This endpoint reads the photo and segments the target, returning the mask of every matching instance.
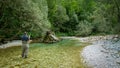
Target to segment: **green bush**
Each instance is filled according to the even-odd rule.
[[[34,36],[35,37],[42,36],[42,34],[43,32],[51,27],[51,25],[47,18],[48,14],[48,10],[47,1],[45,0],[0,0],[0,16],[1,14],[0,21],[0,35],[2,36],[6,36],[8,38],[14,37],[19,35],[23,33],[24,31],[33,32]]]
[[[92,24],[94,26],[93,29],[93,33],[98,33],[96,34],[101,33],[103,33],[108,34],[113,32],[111,31],[115,28],[111,27],[113,26],[111,21],[110,23],[110,20],[105,16],[105,12],[103,12],[103,9],[105,9],[105,7],[102,7],[93,12],[93,15],[90,17],[93,17]]]
[[[93,26],[91,25],[92,24],[85,20],[83,21],[81,21],[77,27],[77,31],[75,31],[76,35],[79,36],[86,36],[91,34]]]

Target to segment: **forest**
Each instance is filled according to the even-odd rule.
[[[0,37],[3,38],[7,38],[12,39],[19,38],[21,34],[25,31],[29,32],[32,38],[38,38],[43,36],[47,30],[50,30],[54,32],[58,35],[63,36],[80,36],[99,35],[114,34],[118,34],[120,31],[119,24],[120,26],[120,1],[118,0],[0,0]]]
[[[0,60],[1,60],[0,64],[0,68],[120,68],[120,0],[0,0]]]

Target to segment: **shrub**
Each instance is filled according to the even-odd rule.
[[[92,24],[85,20],[83,21],[82,21],[78,24],[77,29],[77,31],[75,31],[76,35],[79,36],[86,36],[90,34],[91,34],[93,26],[91,25]]]

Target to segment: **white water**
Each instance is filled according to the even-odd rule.
[[[21,46],[22,45],[22,41],[20,40],[14,40],[5,44],[0,45],[0,48],[5,48],[15,46]]]

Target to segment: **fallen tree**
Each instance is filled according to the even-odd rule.
[[[55,34],[51,31],[47,31],[45,37],[44,35],[43,42],[46,43],[52,43],[60,41],[59,40],[59,38],[55,36]]]

